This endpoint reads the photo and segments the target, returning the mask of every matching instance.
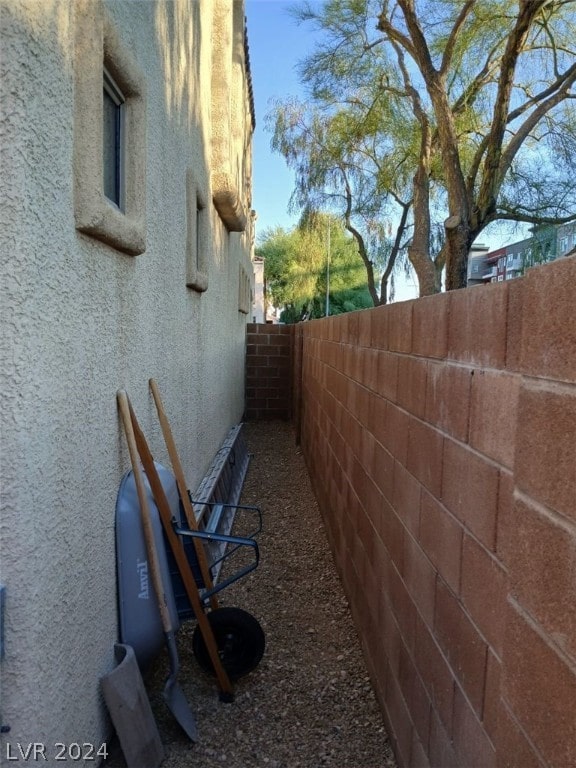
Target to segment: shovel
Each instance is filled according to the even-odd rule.
[[[130,645],[116,644],[114,648],[117,667],[101,678],[103,695],[120,742],[128,768],[158,768],[164,757],[163,748],[133,649]]]
[[[146,544],[151,576],[157,597],[159,610],[169,654],[170,674],[165,684],[163,695],[168,707],[181,727],[192,741],[197,741],[197,728],[195,719],[182,690],[177,682],[179,667],[174,630],[166,599],[152,527],[146,492],[139,459],[131,417],[128,398],[125,391],[120,390],[117,395],[118,403],[126,437],[141,510],[143,531]]]

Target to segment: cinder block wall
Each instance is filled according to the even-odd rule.
[[[336,560],[357,623],[372,678],[401,766],[537,768],[576,766],[576,257],[529,271],[526,277],[510,283],[484,286],[299,325],[295,328],[294,350],[301,348],[301,365],[295,365],[301,395],[295,415],[303,449]]]
[[[290,420],[292,413],[292,382],[293,378],[292,351],[292,340],[294,325],[248,324],[247,329],[246,374],[245,396],[246,400],[244,417],[248,420],[258,420],[277,419]],[[299,376],[294,377],[299,381]]]

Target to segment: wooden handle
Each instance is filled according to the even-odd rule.
[[[162,431],[176,480],[188,525],[191,530],[197,530],[198,528],[194,511],[188,495],[187,485],[171,429],[155,379],[150,379],[149,384],[153,397]],[[211,589],[213,584],[204,549],[200,540],[194,539],[194,544],[200,569],[206,589]],[[218,600],[214,594],[210,599],[210,605],[213,610],[218,609]]]
[[[213,664],[218,682],[223,692],[231,695],[233,691],[231,682],[221,662],[212,628],[204,611],[198,590],[182,542],[172,527],[172,512],[145,437],[141,429],[125,391],[121,399],[121,411],[129,444],[133,446],[148,520],[150,516],[138,459],[140,457],[153,494],[154,500],[159,512],[163,528],[175,559],[188,597]],[[153,538],[151,540],[152,549],[156,551]],[[162,584],[159,568],[158,575]],[[151,524],[149,529],[152,536]],[[129,424],[127,429],[126,418]],[[138,493],[140,501],[140,489]]]
[[[148,504],[146,491],[140,465],[139,456],[133,429],[128,398],[124,389],[117,392],[117,399],[128,446],[140,507],[142,524],[153,584],[156,595],[164,633],[173,632],[172,622],[167,603],[157,550],[155,544],[150,512]]]

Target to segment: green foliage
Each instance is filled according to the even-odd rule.
[[[255,253],[266,261],[264,269],[268,300],[275,306],[283,309],[281,320],[288,323],[325,316],[327,280],[329,280],[329,314],[338,314],[372,306],[372,301],[366,285],[366,275],[354,241],[345,231],[340,222],[333,217],[307,211],[298,226],[289,232],[280,227],[264,232]]]
[[[485,227],[497,221],[560,223],[576,219],[576,17],[574,0],[312,0],[295,5],[292,15],[321,32],[317,46],[300,64],[300,78],[310,94],[305,104],[280,103],[269,118],[274,148],[283,154],[297,176],[292,202],[295,208],[314,207],[339,214],[359,243],[373,299],[377,284],[369,270],[379,267],[384,280],[411,236],[411,258],[425,292],[439,287],[430,277],[430,262],[437,277],[445,262],[452,265],[448,270],[450,287],[460,287],[469,246]],[[435,251],[430,233],[450,219],[451,224]],[[403,229],[390,235],[390,223],[401,223]],[[375,253],[388,254],[388,261],[379,264]]]
[[[328,210],[340,218],[346,228],[356,239],[357,249],[363,260],[373,304],[385,303],[387,297],[385,283],[397,260],[401,261],[409,235],[409,223],[403,212],[411,206],[411,179],[405,168],[413,169],[416,156],[412,134],[406,130],[406,120],[400,109],[394,116],[386,99],[375,100],[368,112],[359,104],[326,110],[292,101],[278,106],[273,116],[274,130],[273,147],[283,154],[295,173],[296,184],[291,200],[292,210]],[[395,134],[382,138],[378,128],[383,122],[395,128]],[[407,166],[406,157],[412,157],[412,164]]]

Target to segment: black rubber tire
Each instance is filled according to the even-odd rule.
[[[247,674],[257,667],[263,656],[265,647],[265,635],[257,619],[249,613],[239,608],[231,607],[222,607],[208,613],[207,617],[212,628],[222,664],[228,675],[232,680],[237,679]],[[214,675],[214,669],[201,632],[198,625],[193,633],[192,644],[193,652],[200,666],[207,672]]]

